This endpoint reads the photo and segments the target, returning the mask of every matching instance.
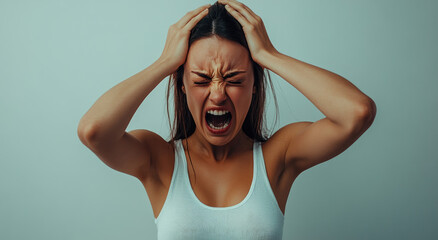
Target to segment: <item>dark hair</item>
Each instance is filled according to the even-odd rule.
[[[189,39],[189,49],[193,42],[200,39],[210,37],[215,35],[238,43],[245,47],[250,53],[242,27],[238,21],[233,16],[228,13],[223,4],[217,2],[210,7],[207,15],[197,23],[197,24],[191,31]],[[168,104],[167,109],[171,133],[171,138],[170,142],[181,139],[186,139],[195,132],[196,126],[192,116],[188,108],[186,97],[182,90],[183,83],[184,65],[181,65],[170,77],[166,95]],[[268,135],[265,126],[265,121],[264,110],[266,95],[266,78],[264,74],[264,70],[261,66],[254,62],[249,54],[253,69],[255,92],[253,95],[250,107],[242,127],[243,132],[249,137],[257,141],[267,141]],[[174,93],[174,108],[175,114],[172,125],[169,112],[169,101],[170,93],[172,86]],[[272,85],[268,70],[267,72],[269,82],[273,91]]]

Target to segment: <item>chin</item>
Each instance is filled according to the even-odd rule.
[[[208,129],[204,128],[203,135],[206,141],[215,146],[224,146],[231,143],[232,142],[237,138],[239,138],[240,134],[244,134],[240,126],[239,131],[238,131],[233,127],[226,132],[227,133],[221,134],[214,134]]]
[[[226,137],[220,136],[209,136],[205,139],[212,145],[217,146],[224,146],[230,143],[234,138],[229,138],[227,135]]]

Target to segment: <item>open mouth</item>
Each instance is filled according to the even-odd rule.
[[[230,112],[226,110],[208,110],[206,114],[206,120],[208,127],[212,130],[216,132],[219,131],[219,132],[223,132],[227,130],[231,122],[232,116]]]

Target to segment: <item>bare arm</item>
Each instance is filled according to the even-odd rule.
[[[258,64],[272,71],[284,79],[298,90],[310,100],[326,117],[316,122],[300,122],[290,124],[282,128],[267,141],[273,143],[278,151],[285,154],[278,160],[287,168],[294,168],[298,173],[327,160],[339,154],[352,144],[373,122],[376,111],[375,103],[345,78],[326,70],[298,60],[280,53],[276,50],[270,41],[261,18],[245,5],[235,0],[219,0],[220,2],[228,5],[227,9],[242,25],[252,57]]]
[[[294,168],[301,172],[309,168],[334,157],[344,151],[351,145],[369,128],[373,121],[376,113],[376,107],[374,101],[363,93],[350,82],[342,77],[338,75],[318,67],[303,62],[279,53],[269,57],[269,69],[282,77],[307,97],[326,117],[315,122],[305,122],[293,123],[286,126],[278,131],[273,138],[283,139],[278,142],[288,143],[284,145],[285,157],[285,166]]]
[[[277,52],[267,56],[268,68],[280,76],[292,85],[310,100],[330,121],[346,128],[353,128],[359,118],[366,117],[370,117],[373,107],[373,101],[350,82],[344,78],[334,73],[310,64],[298,60]]]
[[[134,114],[142,102],[153,89],[167,76],[177,70],[178,67],[184,63],[188,49],[188,39],[191,30],[196,24],[201,19],[207,14],[206,5],[189,12],[169,29],[164,50],[159,59],[150,66],[113,87],[101,96],[81,119],[77,130],[80,140],[105,163],[114,169],[134,176],[138,178],[144,178],[151,166],[151,157],[153,151],[159,151],[166,142],[161,137],[147,130],[135,130],[128,133],[125,130]]]
[[[134,114],[142,102],[151,91],[158,85],[161,80],[169,74],[168,67],[159,60],[147,68],[113,87],[105,93],[98,99],[81,119],[78,126],[78,135],[81,141],[92,151],[106,164],[116,170],[138,177],[143,173],[149,169],[150,159],[150,155],[145,141],[147,137],[141,135],[152,134],[144,130],[142,131],[138,130],[127,133],[125,130]]]

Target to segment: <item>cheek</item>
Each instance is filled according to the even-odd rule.
[[[206,90],[202,88],[194,88],[192,89],[187,89],[186,91],[186,95],[188,107],[194,118],[196,118],[195,115],[197,114],[201,114],[202,108],[203,105],[206,97]]]
[[[251,103],[252,97],[252,88],[229,88],[228,90],[227,88],[227,93],[230,98],[234,104],[236,109],[236,111],[240,112],[245,111],[245,112],[248,110]]]

